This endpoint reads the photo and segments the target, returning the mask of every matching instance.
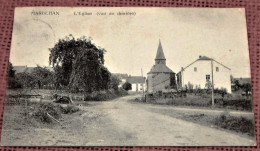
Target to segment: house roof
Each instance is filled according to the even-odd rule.
[[[32,72],[35,67],[20,66],[13,66],[14,69],[16,74],[19,73],[25,72],[30,73]],[[51,71],[54,71],[52,67],[44,67],[47,69]]]
[[[25,72],[27,68],[27,66],[13,66],[13,68],[15,71],[15,73],[18,73]]]
[[[162,46],[160,41],[159,39],[159,43],[156,56],[155,60],[166,60],[166,58],[165,58]]]
[[[114,75],[121,79],[127,79],[128,78],[128,74],[117,73],[113,73],[113,75]]]
[[[230,70],[231,70],[231,69],[219,62],[213,59],[206,56],[199,56],[199,58],[187,66],[182,69],[183,70],[184,70],[193,64],[198,61],[202,61],[207,60],[205,61],[212,60],[217,63]]]
[[[199,56],[199,59],[196,60],[210,60],[213,59],[206,56]]]
[[[171,69],[164,64],[163,63],[159,63],[159,64],[154,65],[150,71],[149,73],[148,71],[148,74],[153,73],[174,73]]]
[[[239,84],[250,84],[251,82],[251,78],[234,78],[234,80],[238,80]]]
[[[130,76],[132,77],[128,77],[126,81],[132,84],[135,83],[145,83],[145,77],[139,76]]]

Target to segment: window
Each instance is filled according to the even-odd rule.
[[[194,67],[194,72],[197,72],[197,67]]]
[[[216,67],[216,72],[219,72],[219,67]]]
[[[210,75],[206,75],[206,80],[207,82],[210,81]]]

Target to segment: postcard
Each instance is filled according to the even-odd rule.
[[[185,8],[101,7],[17,7],[15,10],[8,76],[1,141],[2,146],[256,146],[254,115],[252,107],[252,97],[249,52],[246,25],[245,8]]]

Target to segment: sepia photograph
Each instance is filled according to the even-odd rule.
[[[255,126],[252,99],[252,91],[245,8],[200,8],[124,7],[15,7],[13,30],[8,72],[6,93],[1,141],[1,146],[256,146]]]

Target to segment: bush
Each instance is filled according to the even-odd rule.
[[[223,99],[216,99],[215,101],[216,105],[220,106],[221,107],[226,107],[231,109],[240,110],[252,111],[252,100],[250,96],[249,98],[240,96],[241,97],[226,97]]]
[[[222,114],[219,117],[215,118],[215,120],[214,124],[222,128],[232,130],[237,132],[246,133],[251,136],[254,136],[255,132],[254,129],[254,125],[253,120],[248,119],[244,117],[239,117],[231,116],[226,112]]]
[[[127,91],[130,90],[132,90],[132,86],[129,82],[125,82],[122,86],[123,89]]]
[[[47,113],[49,114],[56,119],[62,118],[61,117],[61,112],[60,107],[56,105],[53,103],[40,103],[36,104],[35,108],[36,108],[32,115],[34,118],[44,123],[50,123],[52,122],[52,118],[51,120],[50,118],[47,114]]]
[[[86,94],[84,100],[87,101],[104,101],[109,100],[115,98],[119,96],[123,96],[128,94],[125,90],[121,89],[116,90],[110,89],[111,90],[97,91],[96,91],[90,94]]]
[[[32,116],[37,120],[43,123],[51,123],[53,121],[47,114],[47,113],[53,117],[58,120],[59,119],[62,117],[61,114],[71,114],[76,112],[79,111],[79,108],[73,105],[64,105],[47,102],[43,102],[35,104],[35,110],[33,112]]]
[[[73,105],[66,105],[62,106],[64,105],[59,105],[61,113],[66,114],[71,114],[76,112],[79,111],[79,108]]]

